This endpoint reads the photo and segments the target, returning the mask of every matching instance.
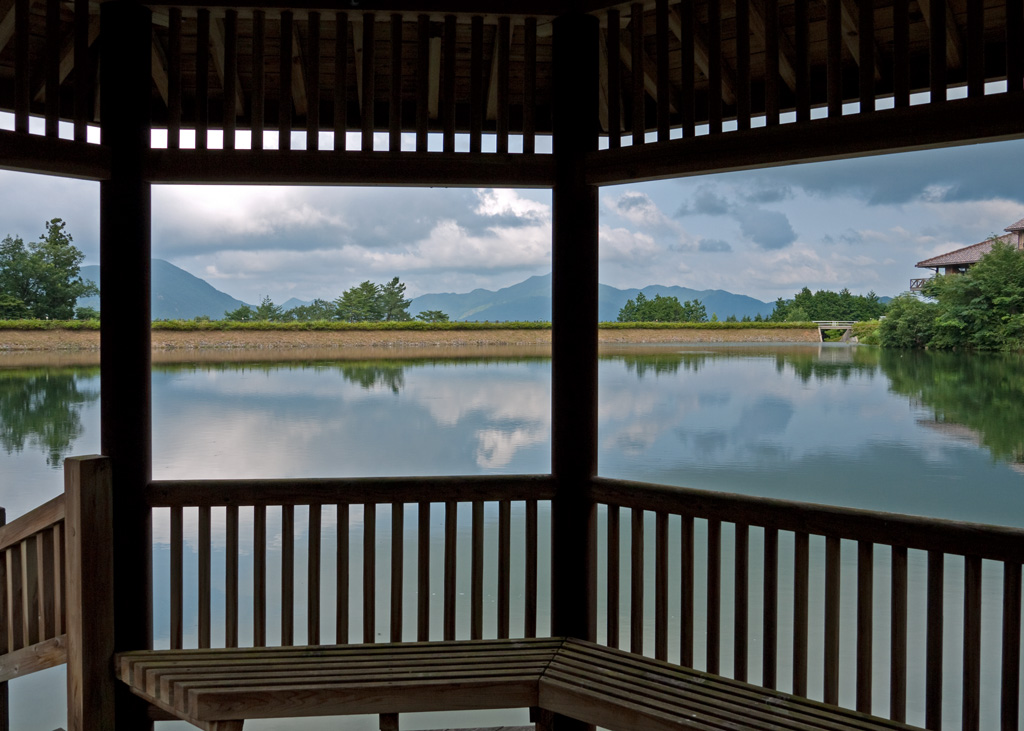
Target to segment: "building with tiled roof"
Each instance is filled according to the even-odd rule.
[[[915,267],[931,269],[937,274],[956,274],[963,273],[991,251],[993,244],[997,241],[1014,245],[1019,249],[1024,250],[1024,218],[1003,229],[1009,233],[999,236],[993,236],[984,241],[924,260],[917,263]],[[910,287],[911,291],[920,291],[928,278],[916,278],[911,280]]]

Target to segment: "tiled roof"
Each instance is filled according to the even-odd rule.
[[[924,268],[942,267],[975,264],[986,254],[991,250],[994,238],[985,241],[925,260],[918,262],[915,267]],[[1006,234],[995,239],[1010,244],[1015,237],[1015,234]],[[1024,222],[1020,227],[1024,230]]]
[[[1024,218],[1003,229],[1009,232],[1013,232],[1021,230],[1024,230]]]

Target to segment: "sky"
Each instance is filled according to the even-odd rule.
[[[602,188],[600,196],[600,281],[619,288],[672,284],[698,289],[722,289],[768,301],[791,297],[803,287],[893,296],[907,290],[911,277],[928,275],[913,266],[917,261],[986,239],[1024,216],[1024,193],[1018,166],[1024,159],[1024,141],[1014,141]],[[364,280],[383,282],[397,276],[407,284],[407,295],[502,288],[551,271],[551,197],[549,191],[492,189],[297,187],[154,186],[152,252],[243,301],[333,298]],[[0,170],[0,235],[37,239],[50,218],[62,217],[88,265],[98,263],[98,184]]]

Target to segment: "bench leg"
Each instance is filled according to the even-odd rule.
[[[395,713],[383,713],[379,715],[379,727],[380,731],[399,731],[399,714]]]
[[[530,722],[534,724],[536,731],[553,731],[554,728],[553,723],[554,714],[550,711],[537,707],[530,707],[529,712]]]
[[[215,721],[207,722],[206,727],[207,731],[242,731],[244,722],[244,720],[226,720],[222,721]]]

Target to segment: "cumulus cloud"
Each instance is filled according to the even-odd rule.
[[[739,223],[743,234],[752,240],[755,244],[764,249],[777,249],[785,247],[793,243],[797,238],[786,214],[778,211],[767,210],[752,206],[734,208],[733,215]]]
[[[698,245],[698,250],[702,252],[711,253],[729,252],[732,251],[732,246],[726,241],[718,239],[701,239]]]

